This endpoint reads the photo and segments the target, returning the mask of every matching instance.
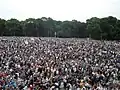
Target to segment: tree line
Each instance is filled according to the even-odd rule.
[[[20,21],[16,19],[12,18],[8,20],[7,20],[0,18],[0,35],[3,36],[25,36],[42,37],[53,37],[70,38],[83,38],[92,37],[90,38],[101,40],[99,39],[110,40],[119,40],[120,38],[120,19],[119,21],[116,17],[110,16],[108,17],[101,18],[93,17],[91,18],[86,20],[86,24],[85,22],[81,22],[76,20],[68,21],[61,21],[53,20],[53,19],[49,17],[49,18],[44,17],[36,19],[34,18],[29,18],[23,21]]]

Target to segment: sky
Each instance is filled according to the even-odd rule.
[[[19,20],[24,20],[28,18],[34,18],[49,17],[53,18],[55,20],[59,20],[63,21],[68,20],[75,20],[73,19],[84,22],[88,19],[92,17],[96,17],[100,18],[109,16],[113,16],[118,18],[119,20],[120,16],[120,0],[0,0],[0,18],[6,19],[7,20],[11,18],[15,18]]]

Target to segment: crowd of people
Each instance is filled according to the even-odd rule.
[[[85,39],[65,38],[66,39],[58,38],[48,38],[26,37],[1,37],[0,40],[0,90],[120,90],[120,42],[116,41],[105,41],[89,40]]]

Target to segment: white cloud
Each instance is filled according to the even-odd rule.
[[[60,20],[69,20],[76,19],[81,21],[85,21],[87,19],[95,16],[98,17],[103,17],[111,15],[118,17],[119,17],[120,4],[119,6],[120,1],[118,0],[0,0],[0,17],[7,19],[15,17],[13,18],[16,18],[22,20],[31,17],[36,18],[45,17],[52,17],[53,19]]]

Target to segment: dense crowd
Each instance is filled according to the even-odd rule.
[[[95,40],[79,39],[66,38],[66,39],[55,38],[51,38],[21,37],[1,37],[0,40],[0,90],[120,90],[120,42],[116,41],[99,41]]]

